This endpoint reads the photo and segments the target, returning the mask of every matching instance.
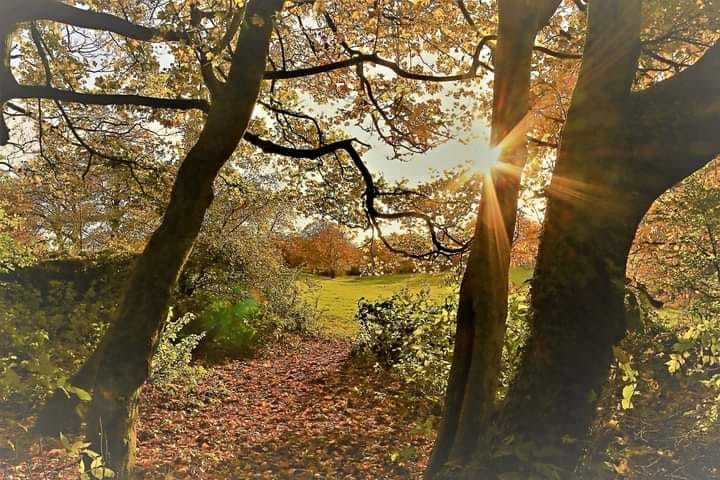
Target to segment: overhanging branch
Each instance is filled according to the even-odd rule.
[[[267,71],[264,78],[268,80],[290,80],[344,69],[364,64],[372,64],[389,69],[399,77],[412,80],[431,82],[454,82],[478,78],[478,71],[481,67],[488,71],[493,71],[493,67],[479,58],[483,48],[491,41],[496,40],[497,35],[487,35],[482,38],[473,55],[472,63],[467,72],[451,75],[436,75],[409,71],[403,68],[397,63],[383,58],[375,54],[356,54],[350,58],[321,65],[291,70],[281,70]],[[541,45],[537,45],[532,48],[536,51],[555,58],[566,60],[576,60],[582,58],[582,54],[567,52],[557,51]]]
[[[10,91],[8,97],[16,99],[47,99],[63,102],[87,105],[112,106],[138,106],[161,109],[192,110],[200,110],[207,113],[211,105],[206,100],[177,98],[178,99],[152,97],[139,95],[113,94],[91,94],[59,89],[53,87],[41,86],[19,85]]]
[[[82,9],[54,0],[4,0],[5,5],[0,10],[5,20],[13,20],[14,24],[25,21],[42,20],[48,20],[87,29],[106,31],[117,34],[136,40],[152,42],[157,41],[179,41],[187,38],[183,33],[139,25],[117,16],[111,14]]]
[[[245,132],[244,139],[264,152],[299,159],[316,159],[329,154],[344,151],[350,158],[362,177],[365,186],[364,195],[364,209],[373,227],[383,242],[389,250],[410,257],[419,259],[434,257],[439,255],[450,256],[465,252],[469,245],[456,239],[445,230],[438,226],[429,215],[418,211],[384,212],[380,211],[375,204],[376,198],[386,194],[377,188],[373,177],[354,145],[356,139],[347,139],[325,144],[315,148],[302,149],[283,146],[261,138],[250,132]],[[410,252],[394,247],[383,235],[378,222],[379,219],[392,220],[414,219],[422,221],[425,225],[430,235],[434,250],[420,254]],[[439,229],[457,246],[453,247],[443,244],[438,235]]]
[[[5,86],[0,89],[1,96],[0,101],[4,102],[11,99],[46,99],[60,102],[75,103],[85,105],[112,106],[136,106],[160,109],[172,109],[185,111],[190,110],[200,110],[207,113],[211,107],[208,101],[200,99],[178,99],[160,98],[138,95],[110,94],[88,94],[46,86],[37,86],[14,84],[9,88]],[[4,120],[0,120],[0,146],[6,145],[9,140],[8,126]]]
[[[322,65],[292,70],[283,70],[269,71],[265,73],[265,79],[272,80],[287,80],[325,73],[369,63],[390,69],[399,77],[412,80],[432,82],[452,82],[476,78],[478,69],[482,66],[488,71],[492,71],[492,67],[486,63],[480,60],[480,53],[488,41],[492,40],[494,36],[486,36],[479,45],[473,58],[473,62],[468,71],[460,74],[446,76],[420,73],[406,70],[396,63],[382,58],[375,54],[359,54],[347,59]]]
[[[711,47],[697,63],[671,78],[634,95],[637,128],[638,156],[647,174],[658,176],[659,185],[668,187],[700,168],[720,154],[720,70],[720,42]]]

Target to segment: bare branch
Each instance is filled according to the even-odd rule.
[[[547,148],[554,149],[558,149],[559,147],[558,143],[542,140],[531,136],[527,136],[528,141],[537,146]]]
[[[373,176],[363,161],[361,156],[354,146],[355,139],[348,139],[335,142],[308,149],[301,149],[282,146],[270,141],[262,139],[253,133],[245,132],[244,139],[266,153],[275,154],[292,158],[316,159],[329,154],[344,151],[351,159],[363,179],[365,186],[364,197],[364,208],[373,227],[378,233],[383,242],[391,251],[415,258],[428,258],[440,255],[450,256],[464,253],[470,244],[461,242],[444,232],[449,239],[456,243],[457,247],[450,247],[443,244],[438,237],[438,227],[429,215],[415,211],[405,211],[388,213],[379,211],[375,204],[376,198],[385,194],[377,189]],[[421,254],[404,251],[392,246],[383,236],[378,219],[394,220],[411,219],[420,220],[426,225],[434,247],[433,251]]]
[[[455,0],[455,2],[462,14],[467,23],[473,28],[477,28],[477,25],[468,9],[466,4],[465,4],[464,0]]]
[[[586,12],[588,7],[587,3],[586,3],[581,0],[572,0],[579,10],[583,12]]]
[[[540,45],[535,45],[533,48],[534,51],[540,52],[553,57],[560,59],[571,60],[582,59],[583,55],[578,53],[564,52],[560,51],[556,51],[544,46]]]

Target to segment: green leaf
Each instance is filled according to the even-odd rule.
[[[92,474],[94,478],[100,480],[108,478],[114,478],[115,474],[112,470],[106,467],[99,467],[97,468],[92,470]]]
[[[623,389],[622,393],[623,397],[621,404],[622,408],[626,410],[633,408],[632,398],[635,393],[636,389],[635,383],[630,385],[626,385]]]
[[[86,402],[90,402],[92,399],[92,395],[91,397],[90,393],[85,390],[78,387],[72,386],[70,386],[66,388],[70,392],[76,395],[80,401]]]

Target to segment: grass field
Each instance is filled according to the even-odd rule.
[[[452,291],[451,279],[446,275],[416,274],[398,274],[375,277],[340,277],[333,279],[322,277],[307,277],[311,286],[305,291],[306,299],[317,306],[320,312],[318,328],[324,333],[335,336],[352,337],[357,333],[357,325],[354,319],[358,302],[362,298],[375,300],[388,297],[405,288],[410,291],[415,292],[425,289],[429,290],[431,297],[440,299]],[[531,269],[525,268],[514,268],[511,272],[511,283],[519,285],[531,276]]]

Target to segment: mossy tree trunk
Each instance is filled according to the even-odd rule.
[[[574,94],[549,192],[544,229],[532,289],[532,330],[516,380],[510,390],[501,425],[503,433],[542,447],[554,447],[554,457],[542,460],[573,471],[581,454],[587,433],[596,411],[596,398],[607,381],[613,346],[625,336],[627,328],[624,308],[625,272],[629,251],[642,217],[661,193],[720,154],[720,63],[720,46],[712,47],[701,61],[684,72],[639,94],[631,92],[640,52],[641,0],[607,0],[591,3],[583,66]]]
[[[461,285],[453,361],[447,390],[443,417],[426,476],[431,479],[447,463],[464,464],[486,431],[487,423],[494,409],[499,381],[501,357],[505,333],[511,241],[514,233],[520,181],[519,174],[525,164],[527,155],[525,133],[520,126],[528,112],[532,55],[537,32],[546,24],[559,5],[559,0],[500,0],[498,4],[499,23],[495,60],[494,97],[492,128],[492,144],[502,148],[501,161],[506,167],[496,169],[486,177],[470,255]]]

